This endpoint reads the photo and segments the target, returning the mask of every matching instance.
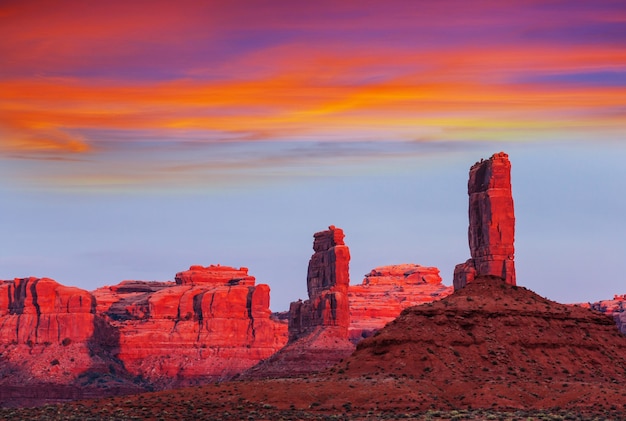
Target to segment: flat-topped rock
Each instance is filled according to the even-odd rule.
[[[66,338],[81,341],[86,340],[94,334],[95,299],[89,292],[78,288],[64,286],[49,278],[32,278],[18,278],[0,283],[0,337],[3,343],[60,343]]]
[[[207,267],[195,266],[176,275],[176,282],[153,282],[127,281],[115,286],[102,288],[94,291],[98,306],[119,335],[119,351],[118,356],[130,373],[148,380],[154,387],[161,388],[196,384],[204,382],[227,379],[267,358],[283,347],[287,340],[287,325],[270,318],[270,287],[265,284],[255,285],[255,278],[247,274],[249,269],[212,265]]]
[[[213,284],[232,285],[255,285],[255,278],[248,274],[248,268],[242,267],[238,269],[233,267],[216,265],[211,265],[207,267],[197,265],[193,265],[186,271],[177,273],[175,277],[176,284],[181,285]]]
[[[403,264],[379,267],[376,268],[366,275],[362,283],[358,285],[350,285],[348,295],[350,311],[350,319],[349,336],[351,341],[355,343],[366,337],[372,336],[376,332],[398,316],[405,308],[430,302],[443,298],[453,292],[453,287],[444,285],[443,286],[438,267],[428,267],[415,264]]]

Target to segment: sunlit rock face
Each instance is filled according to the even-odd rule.
[[[209,284],[222,285],[226,284],[231,285],[244,285],[255,286],[255,278],[247,274],[249,269],[243,267],[238,269],[226,266],[212,265],[205,267],[194,264],[189,270],[177,273],[175,279],[177,285],[194,285]]]
[[[0,387],[36,388],[41,398],[47,397],[45,388],[39,390],[36,385],[50,383],[70,385],[80,383],[83,376],[104,376],[113,371],[118,372],[119,386],[124,386],[125,373],[122,365],[112,357],[110,352],[116,343],[115,333],[96,312],[95,298],[88,291],[62,285],[51,279],[30,277],[0,282],[0,343],[2,347],[0,353]]]
[[[456,266],[454,273],[454,289],[460,289],[477,276],[490,275],[501,277],[509,284],[516,285],[514,258],[514,241],[515,219],[510,176],[511,165],[507,154],[500,152],[487,159],[476,163],[470,169],[468,185],[469,203],[469,225],[468,234],[471,259]]]
[[[375,332],[400,315],[401,311],[406,308],[440,299],[452,293],[453,287],[443,285],[438,268],[434,267],[428,267],[415,264],[402,264],[389,266],[377,267],[367,274],[361,284],[349,286],[348,295],[350,310],[350,317],[349,338],[355,343],[366,337],[372,336]]]
[[[348,328],[350,321],[350,316],[348,300],[349,274],[349,265],[350,255],[348,247],[344,243],[344,235],[342,230],[331,225],[328,230],[314,234],[313,254],[309,262],[307,277],[308,300],[291,303],[289,313],[289,340],[293,341],[309,334],[318,328],[324,327],[326,334],[344,338],[348,338]]]
[[[254,277],[248,275],[248,269],[217,266],[192,266],[189,271],[181,272],[176,275],[176,283],[167,283],[136,281],[125,281],[118,285],[99,289],[94,292],[99,308],[119,333],[119,351],[118,355],[129,372],[142,377],[158,387],[185,385],[228,378],[254,365],[283,347],[287,339],[287,326],[271,319],[269,305],[269,286],[264,284],[256,285]]]
[[[613,299],[609,300],[603,300],[598,302],[581,305],[601,312],[613,317],[614,320],[619,330],[624,334],[626,334],[626,294],[622,295],[614,295]]]
[[[186,385],[232,377],[273,354],[287,343],[287,324],[270,319],[268,284],[255,285],[255,279],[243,268],[193,266],[189,271],[179,273],[175,282],[125,281],[117,285],[100,288],[92,293],[76,288],[64,286],[50,279],[28,278],[0,282],[0,394],[0,403],[35,404],[57,399],[93,397]]]
[[[285,347],[265,361],[243,374],[243,378],[286,377],[321,371],[333,365],[352,353],[355,347],[349,340],[350,313],[348,300],[350,252],[344,241],[344,232],[339,228],[331,225],[328,230],[315,233],[313,246],[314,252],[309,262],[307,276],[308,301],[291,302],[288,318],[289,340]]]
[[[92,337],[94,332],[95,301],[92,295],[86,291],[76,288],[64,286],[51,279],[45,278],[24,278],[0,283],[0,316],[2,320],[2,327],[0,331],[0,338],[3,342],[30,343],[34,344],[53,343],[60,343],[66,338],[71,338],[78,341],[83,341]]]

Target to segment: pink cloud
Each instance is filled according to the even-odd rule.
[[[443,138],[481,138],[491,128],[533,129],[535,120],[556,127],[572,117],[590,127],[615,123],[616,110],[624,106],[625,88],[563,84],[532,83],[532,76],[597,70],[625,71],[626,55],[623,45],[583,43],[574,36],[571,44],[556,36],[538,42],[532,37],[552,29],[569,35],[572,27],[624,21],[624,12],[585,7],[583,3],[542,5],[525,2],[393,2],[394,6],[373,2],[280,3],[276,1],[246,2],[94,2],[62,1],[52,8],[45,2],[5,2],[0,8],[0,54],[3,58],[0,83],[0,129],[4,132],[0,147],[3,151],[78,153],[95,151],[88,130],[159,131],[165,138],[182,129],[224,134],[226,139],[356,138],[368,133],[402,139],[437,133]]]

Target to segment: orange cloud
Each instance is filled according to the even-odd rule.
[[[171,132],[183,129],[222,133],[246,139],[277,139],[305,137],[354,138],[371,131],[377,136],[386,131],[386,138],[406,138],[427,133],[449,138],[484,138],[489,126],[500,133],[504,127],[534,130],[538,127],[533,121],[551,121],[548,125],[568,127],[571,118],[590,127],[608,124],[614,109],[625,106],[626,87],[536,83],[526,80],[529,74],[560,74],[569,72],[626,69],[626,51],[615,47],[562,49],[558,46],[453,48],[416,51],[379,47],[351,52],[339,47],[321,45],[313,51],[295,42],[239,56],[234,60],[219,63],[220,72],[233,74],[223,79],[192,78],[135,82],[112,79],[68,77],[11,78],[0,81],[0,126],[3,131],[0,147],[5,151],[78,153],[93,151],[93,140],[84,130],[160,130],[167,139]],[[264,69],[257,78],[237,72],[237,68]],[[198,77],[203,69],[196,69]]]
[[[547,138],[623,138],[626,85],[616,76],[613,83],[597,83],[603,74],[626,73],[624,41],[616,36],[626,19],[623,8],[589,6],[582,2],[468,2],[461,0],[425,3],[411,0],[385,2],[337,1],[300,2],[286,7],[278,2],[208,1],[125,1],[91,2],[61,0],[52,7],[46,1],[3,1],[0,6],[0,155],[34,159],[44,179],[62,184],[109,185],[190,177],[188,155],[179,152],[180,171],[170,166],[166,148],[187,152],[185,142],[388,140],[539,140]],[[225,172],[246,172],[227,158],[222,166],[212,163],[207,177],[223,178]],[[162,140],[176,144],[161,148],[151,143],[142,150],[157,162],[127,152],[142,149],[131,143]],[[201,159],[193,171],[203,172],[207,164]],[[280,165],[277,161],[260,160],[257,165]],[[295,154],[283,158],[295,162]],[[72,165],[53,165],[72,161]]]

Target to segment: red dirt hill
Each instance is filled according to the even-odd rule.
[[[352,355],[327,371],[304,379],[279,379],[266,381],[261,388],[257,382],[238,384],[240,395],[253,402],[266,402],[279,408],[287,408],[290,402],[304,409],[306,401],[323,411],[349,407],[354,411],[404,411],[449,410],[476,408],[506,410],[563,410],[587,413],[606,411],[625,411],[626,381],[626,337],[619,332],[611,318],[598,312],[579,307],[560,304],[541,297],[528,289],[505,283],[503,279],[493,276],[481,276],[455,293],[438,301],[405,309],[400,316],[373,336],[360,342]]]
[[[404,310],[399,317],[373,337],[360,342],[355,353],[336,369],[346,376],[402,377],[413,381],[421,398],[457,407],[485,407],[494,406],[512,408],[586,407],[599,404],[608,404],[603,389],[620,389],[626,382],[626,337],[619,332],[611,318],[591,310],[557,303],[541,297],[527,289],[504,283],[499,277],[478,277],[464,288],[441,300]]]

